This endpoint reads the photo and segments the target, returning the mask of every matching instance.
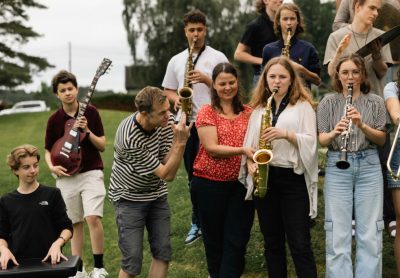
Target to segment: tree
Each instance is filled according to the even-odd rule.
[[[203,11],[207,16],[207,24],[208,28],[207,43],[221,51],[232,61],[234,51],[246,24],[255,14],[252,10],[252,1],[228,0],[159,0],[155,1],[141,0],[124,0],[124,5],[123,18],[125,27],[127,31],[127,36],[131,49],[134,64],[139,65],[144,62],[137,59],[136,52],[137,40],[141,35],[147,44],[147,62],[150,68],[151,76],[150,84],[160,86],[164,75],[167,64],[170,58],[187,47],[187,42],[183,30],[184,26],[182,20],[184,14],[192,9],[197,8]]]
[[[26,43],[31,39],[41,36],[31,28],[25,25],[28,19],[28,15],[26,13],[26,9],[31,8],[37,8],[44,9],[46,7],[32,0],[2,0],[0,4],[0,87],[6,87],[11,88],[32,82],[32,75],[37,72],[42,71],[52,66],[43,58],[30,55],[17,50],[19,46]]]
[[[320,3],[320,0],[295,0],[294,2],[300,7],[306,26],[306,32],[303,37],[314,45],[319,53],[320,63],[322,66],[327,41],[329,36],[332,31],[332,25],[335,15],[335,2],[331,1]],[[326,83],[329,83],[330,78],[324,67],[321,76],[322,80]]]

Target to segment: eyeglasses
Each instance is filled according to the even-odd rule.
[[[339,72],[340,75],[344,77],[349,77],[350,72],[351,73],[353,77],[359,77],[361,75],[361,71],[357,69],[358,70],[344,70]]]

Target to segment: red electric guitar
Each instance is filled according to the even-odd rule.
[[[81,142],[85,139],[86,133],[81,131],[79,128],[73,128],[76,119],[70,119],[65,124],[64,135],[55,142],[51,150],[51,160],[54,165],[60,165],[67,169],[66,173],[72,175],[79,171],[82,158],[82,154],[80,146]],[[113,62],[105,57],[97,70],[87,94],[83,101],[80,102],[78,114],[76,118],[83,116],[94,92],[98,79],[104,74]]]

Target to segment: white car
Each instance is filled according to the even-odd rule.
[[[12,108],[8,109],[4,109],[0,111],[0,116],[5,115],[7,115],[19,113],[36,112],[41,112],[48,111],[51,109],[46,105],[45,101],[39,100],[34,100],[30,101],[23,101],[15,103]]]

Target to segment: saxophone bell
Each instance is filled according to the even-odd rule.
[[[189,52],[187,61],[186,66],[184,81],[184,86],[178,91],[178,95],[181,103],[181,110],[185,113],[187,117],[187,121],[189,122],[189,118],[192,114],[192,104],[193,90],[191,85],[189,82],[189,72],[190,72],[194,69],[193,58],[193,50],[195,45],[197,41],[197,37],[193,37],[192,43],[189,48]]]
[[[253,194],[257,197],[262,198],[266,196],[267,190],[267,185],[269,173],[269,164],[273,157],[272,146],[271,142],[266,142],[261,136],[264,130],[272,126],[272,110],[271,106],[272,100],[275,94],[279,88],[274,88],[272,91],[271,96],[268,98],[267,103],[262,115],[260,132],[259,143],[259,150],[256,151],[253,156],[253,161],[257,164],[258,168],[255,172],[253,178],[253,182],[255,189]]]

